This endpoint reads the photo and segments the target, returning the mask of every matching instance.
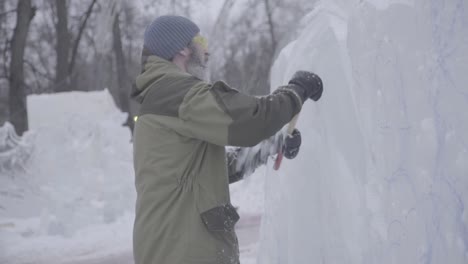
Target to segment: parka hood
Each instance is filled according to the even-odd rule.
[[[145,57],[145,52],[143,52],[142,61],[142,71],[137,77],[131,93],[131,98],[137,101],[138,103],[142,103],[143,100],[149,89],[165,78],[167,74],[179,73],[182,75],[190,75],[182,71],[178,66],[171,62],[157,56],[153,55],[146,55]]]

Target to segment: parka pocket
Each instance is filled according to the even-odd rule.
[[[204,223],[209,231],[233,231],[236,224],[240,218],[237,212],[234,207],[230,204],[220,206],[216,207],[201,213],[201,217]]]

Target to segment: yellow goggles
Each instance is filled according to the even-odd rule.
[[[207,50],[208,48],[208,42],[206,38],[200,35],[198,35],[193,38],[193,42],[199,45],[204,49]]]

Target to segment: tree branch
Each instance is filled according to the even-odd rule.
[[[5,16],[6,16],[11,13],[15,13],[17,10],[18,9],[14,9],[10,10],[0,13],[0,17]]]
[[[225,21],[228,17],[228,15],[234,2],[233,0],[225,0],[219,13],[214,24],[214,26],[210,35],[211,35],[211,38],[214,38],[216,33],[218,32],[220,26],[223,25],[224,25]]]
[[[274,25],[272,16],[272,12],[270,7],[269,0],[264,0],[265,4],[266,13],[267,15],[270,33],[272,49],[272,53],[274,53],[276,49],[277,43],[277,42],[274,29]]]
[[[3,63],[4,75],[5,73],[7,77],[8,75],[8,80],[10,75],[9,70],[9,65],[7,63],[7,55],[8,53],[11,40],[10,41],[7,37],[5,40],[5,41],[3,53],[4,65]]]
[[[46,77],[46,74],[42,73],[35,67],[33,63],[28,60],[25,59],[24,61],[25,65],[29,67],[34,75],[35,78],[36,88],[37,91],[41,92],[41,87],[38,75],[41,75],[50,81],[53,81],[53,79],[49,79],[47,75]],[[30,92],[34,92],[32,87],[28,90],[30,90]]]
[[[74,43],[72,51],[72,55],[68,71],[70,76],[72,74],[76,59],[79,43],[81,39],[84,30],[86,26],[88,20],[91,15],[93,8],[97,1],[98,0],[92,0],[92,1],[84,15],[84,19],[81,24],[79,28],[78,34]]]
[[[54,81],[53,77],[49,76],[48,73],[41,72],[35,65],[35,64],[30,61],[26,59],[24,61],[25,65],[27,65],[35,75],[36,77],[37,75],[41,76],[49,81]]]

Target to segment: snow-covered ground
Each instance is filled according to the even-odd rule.
[[[50,95],[37,95],[28,97],[28,110],[31,132],[26,136],[33,147],[28,162],[12,171],[3,170],[0,179],[0,248],[0,263],[61,263],[62,259],[91,254],[106,254],[110,252],[127,250],[131,244],[131,232],[135,195],[133,185],[132,151],[130,141],[130,132],[120,125],[125,119],[125,115],[118,111],[107,90],[93,93],[76,92]]]

